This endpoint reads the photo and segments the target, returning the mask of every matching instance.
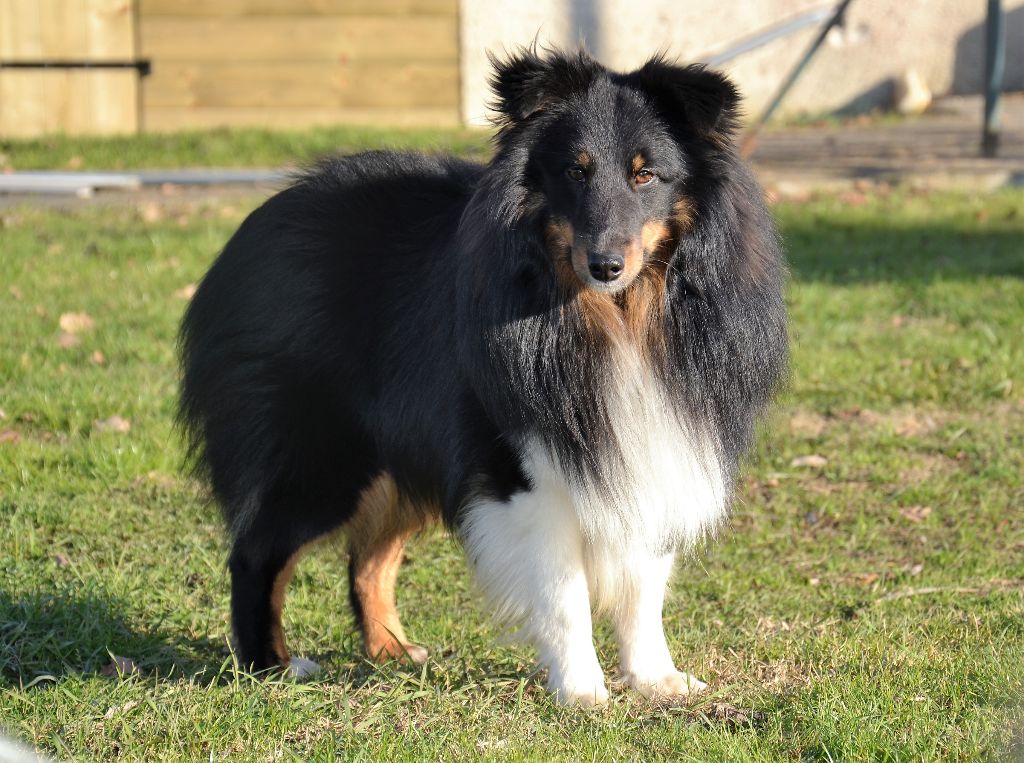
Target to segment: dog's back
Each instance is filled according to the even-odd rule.
[[[431,361],[431,340],[446,329],[451,311],[440,310],[454,286],[449,242],[478,173],[477,167],[456,161],[392,153],[377,152],[326,161],[252,213],[230,241],[197,290],[182,325],[183,373],[181,415],[191,432],[199,463],[208,470],[216,495],[233,523],[249,522],[246,512],[268,491],[287,492],[287,481],[301,482],[305,495],[311,485],[329,500],[345,499],[350,472],[368,469],[376,448],[365,439],[366,418],[387,419],[396,402],[388,396],[429,393],[405,375]],[[395,426],[415,426],[413,420]]]

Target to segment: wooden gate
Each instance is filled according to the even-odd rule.
[[[135,0],[0,0],[0,136],[29,136],[51,133],[132,134],[140,127],[140,72],[136,65],[137,49],[137,12]]]

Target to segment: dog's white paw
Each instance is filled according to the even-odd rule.
[[[287,677],[297,680],[304,680],[314,676],[322,671],[321,666],[314,661],[298,657],[292,657],[289,662],[286,672]]]
[[[674,670],[668,674],[658,677],[641,676],[631,673],[624,674],[623,679],[626,684],[648,698],[667,699],[674,699],[683,697],[706,689],[708,685],[693,676],[684,672]]]
[[[551,671],[547,685],[547,691],[553,695],[557,703],[563,705],[575,705],[583,707],[592,707],[607,703],[609,696],[602,673],[599,669],[595,672],[577,675],[560,675],[555,671]]]
[[[422,665],[428,661],[429,653],[427,649],[421,646],[410,644],[403,645],[405,656],[416,665]]]
[[[549,684],[548,691],[552,693],[557,703],[568,706],[593,707],[607,703],[609,696],[608,690],[603,683],[589,688],[580,686],[568,687],[553,687]]]

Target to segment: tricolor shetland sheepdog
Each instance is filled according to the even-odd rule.
[[[300,674],[316,664],[288,656],[280,620],[285,588],[302,547],[341,526],[348,534],[350,596],[370,658],[426,660],[425,650],[408,642],[394,605],[394,587],[406,539],[438,515],[462,544],[491,612],[535,646],[551,692],[563,703],[599,704],[609,696],[592,641],[592,611],[609,616],[617,633],[623,682],[647,696],[677,697],[704,685],[675,667],[662,627],[663,600],[675,557],[723,520],[755,422],[785,370],[787,351],[780,245],[760,190],[732,144],[739,96],[728,78],[699,66],[677,66],[658,56],[628,75],[608,71],[587,55],[521,50],[496,63],[492,83],[500,124],[489,164],[384,151],[326,160],[254,211],[235,233],[200,285],[183,321],[180,418],[231,530],[232,622],[240,661],[257,670],[287,666]]]

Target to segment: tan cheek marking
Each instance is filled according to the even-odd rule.
[[[553,258],[565,257],[572,249],[575,239],[573,225],[563,218],[554,218],[549,220],[545,228],[545,234],[549,252]]]
[[[644,224],[641,230],[640,242],[644,252],[651,253],[665,240],[671,235],[671,231],[668,225],[664,221],[658,220],[651,220]]]
[[[579,286],[579,280],[587,272],[588,264],[588,254],[585,247],[576,245],[573,225],[563,218],[554,218],[547,223],[545,232],[546,234],[548,250],[555,266],[556,275],[563,289],[573,293]]]
[[[628,282],[633,280],[639,273],[643,267],[644,261],[644,249],[642,241],[634,239],[624,248],[624,269],[621,278]]]
[[[683,197],[676,200],[673,204],[673,218],[681,233],[687,232],[692,228],[694,220],[694,211],[689,199]]]

